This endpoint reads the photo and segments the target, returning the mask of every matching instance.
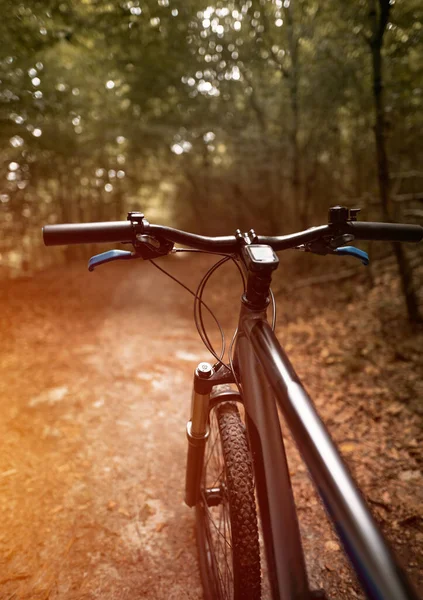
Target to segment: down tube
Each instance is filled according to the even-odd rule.
[[[268,323],[261,319],[243,329],[250,339],[256,355],[272,388],[279,406],[293,435],[304,460],[328,510],[368,598],[372,600],[418,600],[416,593],[397,564],[334,444],[282,348]]]
[[[237,338],[236,359],[241,370],[243,397],[247,416],[247,425],[252,454],[268,570],[273,600],[310,600],[310,595],[295,506],[275,399],[248,339],[241,333]]]

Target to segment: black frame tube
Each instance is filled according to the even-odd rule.
[[[416,594],[395,560],[330,436],[282,348],[265,318],[250,318],[246,317],[241,325],[247,340],[241,344],[239,355],[242,388],[246,390],[255,382],[255,374],[245,369],[252,366],[252,359],[248,357],[248,345],[259,363],[290,429],[306,464],[359,578],[368,598],[372,600],[419,600]],[[275,464],[280,460],[281,449],[271,461],[267,458],[270,450],[263,452],[265,476],[267,480],[275,476]],[[269,521],[274,522],[275,498],[269,498]],[[274,441],[265,434],[260,440],[261,447],[273,445]],[[253,434],[251,441],[253,454],[261,451]],[[259,395],[259,410],[270,410],[261,401]],[[278,551],[275,555],[277,560],[285,560],[284,554]],[[290,600],[297,597],[291,592],[283,597]],[[268,488],[269,493],[274,494],[273,482]],[[270,452],[274,455],[275,447]],[[250,406],[246,403],[247,412]],[[279,510],[284,508],[280,503]]]
[[[311,598],[295,505],[281,429],[274,397],[264,372],[255,355],[247,332],[257,320],[266,319],[266,309],[255,309],[242,302],[234,358],[241,377],[242,396],[246,413],[246,421],[253,461],[262,528],[270,583],[274,600],[307,600]]]

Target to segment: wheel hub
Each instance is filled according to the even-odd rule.
[[[224,484],[219,485],[221,486],[210,488],[205,489],[205,499],[208,507],[217,506],[222,503],[223,497],[224,499],[225,488]]]

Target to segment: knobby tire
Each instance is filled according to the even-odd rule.
[[[196,507],[197,539],[205,600],[261,600],[260,554],[252,461],[245,430],[236,404],[228,402],[219,405],[210,412],[210,434],[205,453],[200,499]],[[208,506],[205,489],[220,489],[221,501],[217,506]]]

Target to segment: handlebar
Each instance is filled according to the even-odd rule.
[[[75,244],[113,242],[131,242],[134,235],[132,222],[128,221],[114,221],[112,222],[102,222],[78,224],[66,224],[48,225],[43,228],[43,238],[46,246]]]
[[[372,222],[348,222],[345,227],[345,233],[353,235],[355,239],[359,240],[378,241],[405,242],[420,242],[423,238],[423,227],[419,225],[409,224],[386,223]]]
[[[46,246],[91,243],[118,242],[129,243],[137,243],[137,236],[145,235],[175,243],[185,244],[196,249],[214,252],[234,253],[238,251],[243,244],[243,236],[229,236],[209,237],[191,233],[165,226],[150,224],[143,219],[137,221],[123,221],[74,224],[46,225],[43,229],[44,242]],[[359,240],[373,240],[397,242],[420,242],[423,238],[423,227],[419,225],[387,223],[347,221],[344,223],[323,225],[285,236],[256,236],[251,240],[255,243],[269,245],[276,251],[292,248],[315,241],[347,234]]]

